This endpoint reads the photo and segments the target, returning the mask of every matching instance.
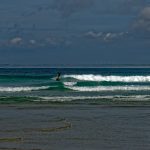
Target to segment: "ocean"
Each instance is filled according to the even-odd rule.
[[[121,104],[133,104],[131,105],[142,104],[148,105],[150,101],[150,68],[0,68],[0,104],[27,103],[53,103],[76,104],[102,104],[106,105]],[[56,76],[59,71],[61,74],[60,81],[56,81]]]
[[[0,71],[0,150],[61,150],[132,150],[150,150],[150,76],[150,68],[21,68],[11,68],[7,69],[1,68]],[[56,81],[56,76],[59,71],[61,76],[59,81]]]

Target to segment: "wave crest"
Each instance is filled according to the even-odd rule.
[[[95,75],[91,74],[89,75],[64,75],[64,78],[72,78],[83,81],[96,81],[100,82],[104,81],[111,82],[150,82],[150,76],[112,76],[114,75],[109,76]]]
[[[76,86],[72,87],[65,87],[70,89],[72,90],[86,92],[90,92],[94,91],[92,92],[96,91],[94,92],[105,91],[148,91],[150,90],[150,86],[103,86],[89,87],[79,87]]]
[[[77,82],[64,82],[62,83],[66,86],[73,86],[77,84]]]
[[[40,87],[0,87],[0,92],[15,92],[28,91],[41,90],[47,89],[50,87],[48,86],[42,86]]]

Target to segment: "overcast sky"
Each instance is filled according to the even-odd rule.
[[[0,0],[0,64],[38,65],[42,65],[47,64],[52,66],[55,65],[77,65],[112,64],[150,64],[150,0]]]

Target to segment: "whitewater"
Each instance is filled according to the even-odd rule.
[[[29,101],[36,102],[63,102],[68,103],[72,102],[85,103],[100,103],[98,104],[104,103],[110,101],[114,102],[115,101],[138,101],[150,101],[150,68],[89,68],[4,68],[0,70],[0,104],[5,102],[9,103],[16,102],[31,102]],[[56,76],[58,72],[61,72],[61,76],[60,81],[56,81]]]
[[[83,81],[95,81],[102,82],[100,81],[115,82],[150,82],[150,76],[111,76],[113,75],[108,76],[96,75],[91,74],[89,75],[64,75],[64,78],[72,78]]]

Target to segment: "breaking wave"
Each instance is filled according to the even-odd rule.
[[[72,78],[83,81],[96,81],[100,82],[104,81],[111,82],[150,82],[150,76],[116,76],[110,75],[110,76],[94,75],[92,74],[88,75],[84,74],[86,75],[64,75],[64,78]]]
[[[69,86],[73,86],[77,84],[77,82],[63,82],[64,85]]]
[[[0,103],[6,104],[11,103],[33,102],[42,103],[46,103],[47,105],[47,102],[57,104],[61,103],[66,104],[81,104],[79,103],[96,104],[110,105],[115,104],[133,104],[135,105],[139,103],[140,105],[142,101],[143,102],[149,103],[150,101],[150,95],[119,95],[101,96],[103,95],[95,96],[73,96],[69,95],[71,96],[24,96],[26,97],[22,96],[17,97],[11,96],[0,97]],[[136,102],[138,103],[135,103]]]
[[[73,86],[75,87],[69,86],[71,87],[65,87],[70,89],[72,90],[79,91],[88,92],[86,91],[90,92],[95,91],[95,92],[104,91],[148,91],[150,90],[150,86],[102,86],[88,87],[81,87]]]
[[[25,91],[29,91],[42,90],[47,89],[50,87],[48,86],[43,86],[39,87],[0,87],[0,92],[18,92]]]
[[[104,98],[108,99],[112,99],[115,97],[113,96],[57,96],[53,97],[38,97],[41,99],[37,99],[33,101],[40,101],[44,102],[45,100],[45,102],[49,101],[56,102],[63,102],[67,101],[82,100],[91,100],[104,99]],[[114,96],[117,98],[122,97],[120,96]]]
[[[34,101],[51,102],[69,102],[79,100],[104,100],[102,99],[109,100],[117,100],[122,101],[120,100],[130,101],[134,100],[135,101],[145,101],[150,100],[150,96],[148,95],[132,95],[128,96],[118,95],[112,95],[108,96],[63,96],[47,97],[39,97],[39,99],[34,100]]]

